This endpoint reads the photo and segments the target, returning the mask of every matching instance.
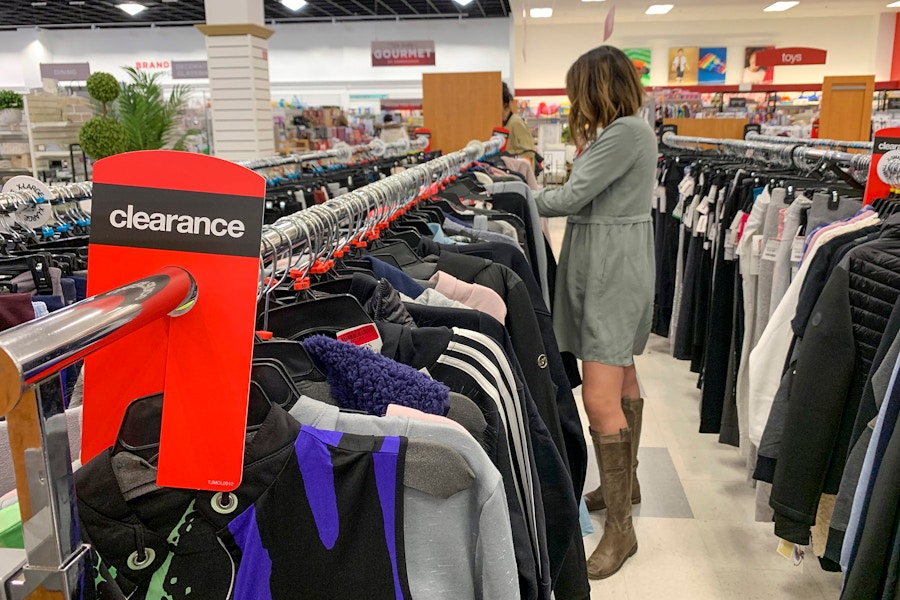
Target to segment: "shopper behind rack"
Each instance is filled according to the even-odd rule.
[[[394,121],[394,116],[391,114],[385,114],[383,121],[383,126],[379,135],[379,138],[386,143],[394,143],[408,138],[408,134],[405,127],[402,123]]]
[[[535,154],[535,142],[530,130],[524,120],[516,112],[515,99],[506,83],[503,83],[502,97],[503,101],[503,126],[510,132],[506,148],[507,153],[533,162]]]
[[[655,280],[654,242],[651,221],[651,205],[657,161],[657,139],[647,122],[636,116],[643,103],[644,91],[631,61],[617,48],[603,45],[581,56],[567,73],[567,93],[572,102],[569,127],[579,150],[570,178],[563,187],[539,191],[534,196],[541,216],[568,216],[557,278],[554,324],[561,351],[570,351],[584,361],[583,397],[600,471],[601,487],[585,496],[589,509],[607,508],[606,524],[601,542],[587,561],[590,578],[604,578],[614,574],[638,548],[632,523],[631,504],[640,502],[639,486],[635,476],[643,406],[633,358],[644,351],[650,332]]]

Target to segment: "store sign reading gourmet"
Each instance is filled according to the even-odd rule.
[[[397,41],[393,42],[371,42],[372,67],[394,66],[422,66],[435,65],[435,47],[433,41]]]

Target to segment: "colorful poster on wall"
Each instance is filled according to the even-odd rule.
[[[710,85],[724,84],[726,80],[727,60],[727,49],[724,47],[701,47],[699,50],[698,73],[699,84]]]
[[[668,80],[669,85],[694,85],[698,84],[698,73],[699,51],[699,47],[672,47],[669,51],[669,65],[668,69],[669,73]]]
[[[626,48],[623,51],[631,60],[641,77],[641,81],[644,86],[650,86],[650,76],[652,52],[650,48]]]
[[[772,83],[774,79],[774,67],[765,67],[757,64],[757,56],[759,52],[773,48],[775,46],[767,46],[765,47],[748,47],[745,51],[745,66],[742,78],[742,82],[755,84],[766,83]]]

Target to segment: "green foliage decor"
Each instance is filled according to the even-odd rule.
[[[101,103],[103,107],[103,116],[107,116],[107,104],[113,101],[119,96],[120,90],[119,83],[112,74],[104,72],[95,72],[90,75],[86,82],[86,87],[90,96]]]
[[[79,131],[79,142],[85,153],[95,159],[99,159],[127,151],[128,143],[127,131],[119,122],[112,118],[101,116],[95,116],[84,124]]]
[[[118,100],[117,115],[119,121],[128,133],[128,151],[160,149],[170,144],[175,149],[181,149],[186,136],[196,132],[190,131],[177,140],[172,138],[177,129],[179,115],[187,104],[191,87],[181,84],[173,86],[167,98],[160,83],[161,72],[149,73],[128,67],[124,69],[132,81],[123,84]]]
[[[191,90],[189,86],[180,84],[173,86],[167,98],[160,81],[162,73],[150,73],[125,66],[129,81],[120,84],[108,73],[98,72],[91,75],[87,82],[87,88],[92,98],[102,104],[102,115],[94,118],[84,125],[79,133],[79,140],[86,154],[96,159],[123,152],[166,148],[183,149],[185,138],[197,131],[191,130],[174,140],[180,114],[187,104]],[[114,101],[118,102],[109,106],[109,112],[106,105]]]
[[[0,90],[0,110],[9,109],[23,109],[24,105],[22,95],[10,90]]]

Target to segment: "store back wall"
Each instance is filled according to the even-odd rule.
[[[383,88],[399,88],[421,94],[422,72],[500,71],[505,79],[510,80],[512,71],[511,41],[511,21],[507,19],[481,19],[469,21],[446,20],[430,21],[282,24],[274,26],[276,33],[269,41],[270,81],[280,94],[320,89],[340,94]],[[0,86],[21,89],[40,86],[39,62],[90,62],[92,71],[103,70],[124,78],[120,67],[140,61],[205,60],[205,49],[203,35],[192,27],[79,30],[0,31]],[[370,55],[371,41],[434,40],[437,64],[432,67],[372,67]]]
[[[741,81],[745,48],[750,46],[807,47],[822,48],[828,50],[828,63],[820,66],[779,67],[775,69],[775,83],[820,83],[825,75],[875,74],[878,81],[889,79],[895,14],[811,19],[771,18],[754,20],[666,22],[665,17],[634,22],[616,23],[614,33],[608,43],[621,47],[644,47],[652,49],[651,85],[668,85],[669,48],[675,46],[728,47],[728,67],[726,83],[735,84]],[[567,68],[582,53],[601,44],[603,23],[567,24],[529,20],[526,28],[521,22],[515,25],[515,86],[519,89],[563,88]]]

